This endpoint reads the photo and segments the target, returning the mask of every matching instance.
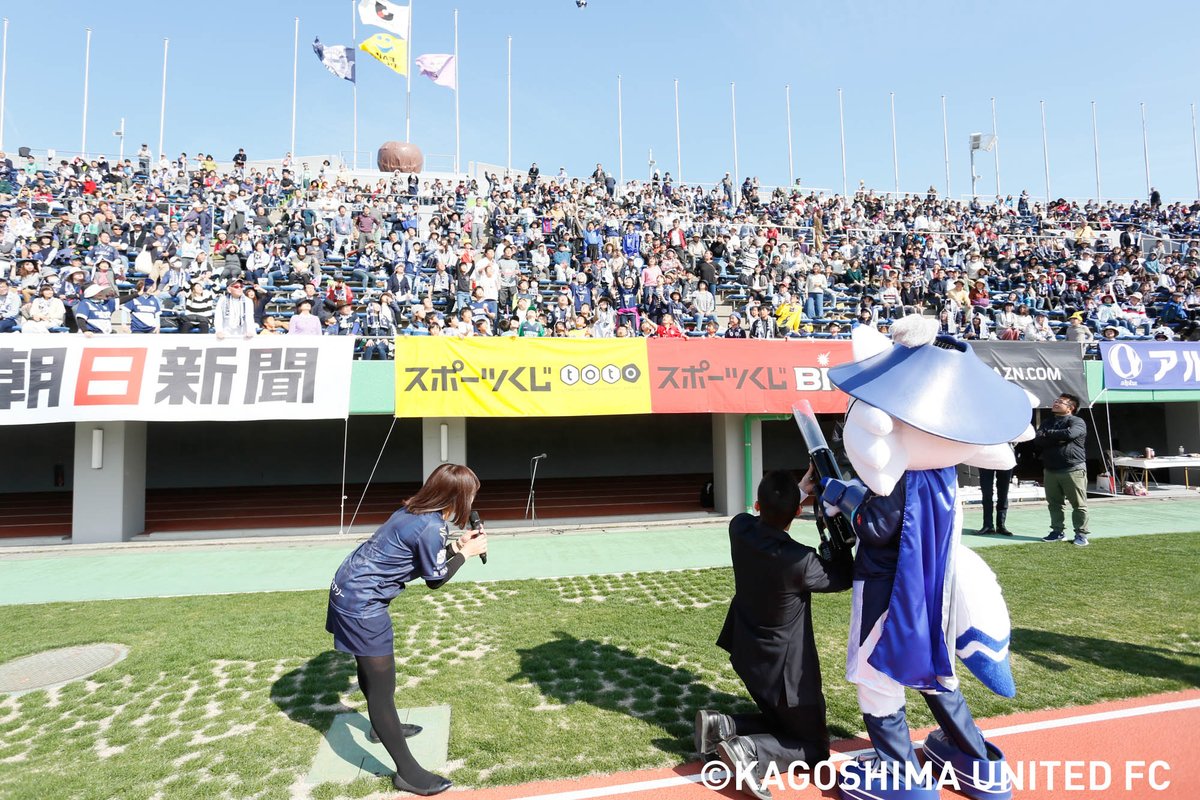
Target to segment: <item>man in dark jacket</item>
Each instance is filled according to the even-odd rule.
[[[730,653],[730,662],[760,710],[757,714],[726,715],[704,709],[697,714],[695,737],[696,748],[703,756],[715,752],[734,774],[753,774],[755,783],[737,787],[763,800],[771,794],[761,783],[772,761],[782,775],[798,763],[812,766],[829,757],[829,740],[819,664],[811,622],[810,592],[841,592],[851,587],[853,564],[849,554],[832,562],[822,560],[814,549],[791,539],[787,533],[805,494],[816,491],[811,471],[800,486],[788,471],[769,472],[759,484],[755,506],[760,515],[738,514],[729,525],[735,592],[717,644]]]
[[[1086,485],[1086,423],[1075,415],[1080,403],[1079,398],[1070,394],[1064,394],[1055,400],[1051,408],[1053,415],[1040,425],[1033,444],[1041,448],[1044,471],[1044,485],[1051,521],[1051,531],[1042,541],[1052,542],[1064,540],[1064,510],[1066,501],[1072,505],[1072,522],[1075,534],[1073,544],[1080,547],[1088,545],[1088,515]]]

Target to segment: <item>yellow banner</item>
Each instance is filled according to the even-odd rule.
[[[647,347],[644,340],[602,340],[502,338],[404,337],[395,339],[396,417],[519,417],[642,414],[651,413]]]
[[[402,75],[407,75],[407,43],[403,40],[388,34],[375,34],[358,45],[360,49],[372,56],[389,68]]]

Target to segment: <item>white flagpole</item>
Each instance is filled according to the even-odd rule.
[[[617,80],[618,120],[618,135],[619,157],[618,161],[619,183],[622,187],[624,185],[623,172],[623,113],[622,90],[622,76],[618,73]]]
[[[1193,150],[1196,174],[1197,198],[1200,199],[1200,151],[1197,147],[1196,118],[1195,103],[1190,106],[1191,111]]]
[[[1001,192],[1000,187],[1000,180],[999,149],[997,125],[996,105],[994,96],[991,98],[992,112],[992,117],[993,151],[995,168],[996,184],[996,193],[999,198]]]
[[[6,91],[7,53],[7,36],[9,19],[6,16],[3,20],[3,37],[2,54],[0,54],[0,150],[3,150],[4,126]]]
[[[160,107],[160,125],[157,154],[160,159],[164,154],[165,105],[166,97],[167,66],[168,56],[169,38],[164,38],[163,57],[162,84]]]
[[[683,151],[679,145],[679,79],[676,77],[676,181],[683,186]]]
[[[1048,142],[1046,129],[1045,112],[1045,101],[1041,99],[1040,103],[1042,130],[1046,195],[1046,203],[1050,204],[1050,171],[1048,157]]]
[[[458,11],[457,7],[454,11],[454,54],[455,84],[454,88],[455,96],[455,127],[456,139],[454,168],[456,175],[460,174],[461,141],[460,126],[459,95],[460,64],[459,59],[458,32]]]
[[[90,45],[92,29],[86,27],[85,64],[84,87],[82,117],[83,121],[82,127],[81,144],[81,155],[86,158],[87,123],[88,101],[89,74],[90,66]]]
[[[848,194],[844,126],[843,92],[840,87],[838,90],[839,118],[841,149],[842,175],[842,179],[843,197]]]
[[[125,119],[123,116],[120,120],[120,125],[118,134],[119,142],[119,147],[118,164],[123,163],[124,161],[124,149],[125,127]]]
[[[353,117],[353,132],[352,161],[354,170],[358,170],[358,126],[357,103],[357,70],[355,67],[354,81],[352,85]],[[351,48],[357,48],[357,35],[356,31],[357,25],[356,0],[350,0],[352,23],[352,31]]]
[[[790,84],[785,84],[785,91],[786,112],[787,130],[787,143],[789,174],[789,187],[794,186],[795,182],[794,163],[793,158],[791,102],[790,97]]]
[[[943,94],[941,97],[943,121],[944,149],[945,175],[946,186],[945,193],[946,198],[949,199],[951,190],[950,163],[948,140],[948,126],[946,104],[946,98]]]
[[[408,8],[408,34],[406,42],[406,57],[407,61],[406,76],[406,142],[411,141],[411,97],[412,75],[412,25],[413,9],[414,1],[410,0]]]
[[[1141,115],[1143,146],[1146,189],[1147,196],[1149,196],[1151,189],[1150,167],[1149,162],[1147,130],[1145,112],[1145,103],[1139,103]]]
[[[294,17],[294,48],[293,71],[293,92],[291,122],[290,153],[294,161],[296,157],[295,139],[296,123],[297,85],[298,51],[298,41],[299,17]]]
[[[507,39],[507,148],[506,171],[510,175],[512,171],[512,38],[510,34]]]
[[[736,115],[736,90],[735,83],[731,81],[731,87],[733,150],[734,184],[734,194],[735,198],[739,195],[740,178],[738,164],[737,128]]]
[[[1093,99],[1091,106],[1093,134],[1096,195],[1097,202],[1102,199],[1101,188],[1100,165],[1100,157],[1096,108],[1096,103]]]
[[[895,194],[900,194],[900,185],[898,161],[897,136],[895,113],[895,109],[894,92],[890,92],[890,97],[892,136]]]

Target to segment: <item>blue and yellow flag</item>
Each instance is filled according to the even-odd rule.
[[[401,75],[407,75],[407,43],[403,40],[388,34],[378,33],[368,38],[359,45],[360,49],[372,56],[386,66]]]

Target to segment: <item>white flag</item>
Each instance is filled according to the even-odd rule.
[[[416,58],[415,63],[420,73],[432,79],[435,84],[457,91],[457,66],[455,56],[447,54],[425,54]]]
[[[409,8],[387,0],[359,0],[358,10],[361,21],[365,24],[380,27],[392,33],[402,39],[407,39],[409,23]]]

